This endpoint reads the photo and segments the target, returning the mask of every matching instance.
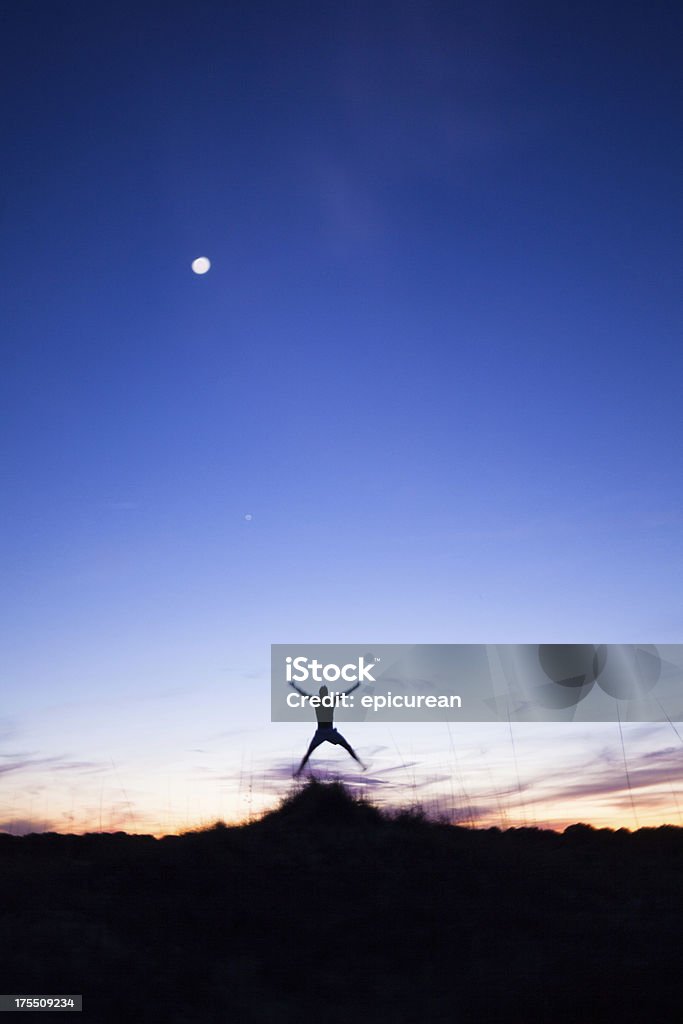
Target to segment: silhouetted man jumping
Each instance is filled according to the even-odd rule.
[[[307,751],[294,775],[299,776],[311,755],[316,748],[325,742],[343,746],[365,771],[366,767],[348,742],[333,725],[334,706],[330,707],[316,706],[315,711],[318,723],[317,729],[311,741]],[[307,697],[312,696],[301,689],[294,682],[289,683],[300,695]],[[327,697],[329,692],[327,687],[323,685],[319,690],[320,698]],[[359,682],[356,683],[346,691],[340,691],[340,695],[349,694],[359,686]]]

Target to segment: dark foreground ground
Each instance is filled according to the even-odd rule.
[[[313,783],[259,823],[161,839],[122,835],[0,837],[0,993],[83,993],[84,1013],[61,1020],[261,1024],[384,1022],[399,1024],[469,1021],[496,1022],[681,1021],[681,977],[683,865],[683,829],[668,827],[634,833],[598,831],[577,824],[561,835],[534,830],[476,831],[432,824],[410,815],[391,820],[350,798],[340,786]]]

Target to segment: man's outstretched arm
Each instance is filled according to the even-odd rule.
[[[341,691],[343,695],[347,695],[351,693],[360,686],[360,682],[358,680],[355,684],[348,689],[344,691]]]
[[[310,697],[310,694],[307,693],[295,684],[295,683],[290,680],[289,685],[294,689],[301,695],[306,697]]]

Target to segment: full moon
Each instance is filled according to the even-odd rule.
[[[191,266],[192,271],[198,275],[206,274],[210,270],[211,264],[210,260],[206,257],[198,257],[192,261]]]

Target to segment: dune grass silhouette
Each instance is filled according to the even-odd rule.
[[[290,792],[277,809],[248,825],[230,827],[220,822],[205,830],[161,838],[118,834],[0,836],[0,930],[4,991],[82,993],[89,1020],[100,1022],[140,1019],[188,1024],[225,1021],[291,1024],[308,1019],[334,1024],[352,1020],[406,1024],[423,1021],[665,1021],[677,1019],[683,861],[683,830],[671,827],[615,832],[577,825],[560,834],[532,829],[478,831],[429,821],[417,811],[388,815],[334,783],[311,782]]]

